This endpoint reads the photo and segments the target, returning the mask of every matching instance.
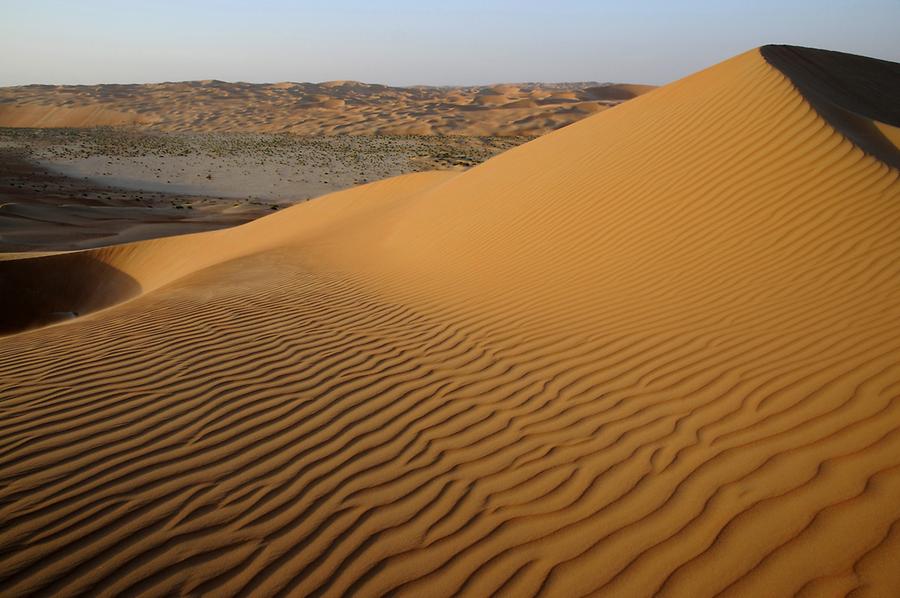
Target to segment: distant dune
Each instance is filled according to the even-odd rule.
[[[176,83],[120,85],[66,86],[34,85],[0,88],[0,126],[21,127],[84,127],[114,125],[133,125],[165,131],[220,132],[288,132],[306,135],[365,134],[407,135],[539,135],[575,122],[589,113],[605,109],[654,88],[646,85],[584,83],[558,84],[525,84],[478,87],[393,87],[349,81],[262,84],[232,83],[214,80]]]
[[[0,262],[3,330],[0,352],[0,586],[4,595],[337,595],[758,596],[892,595],[900,583],[900,173],[894,164],[900,65],[856,57],[847,76],[845,54],[770,46],[744,54],[504,153],[465,172],[414,173],[329,195],[235,228],[51,256]]]
[[[118,111],[95,104],[76,107],[50,106],[27,104],[22,105],[0,103],[0,126],[11,127],[62,128],[128,125],[137,125],[146,123],[138,114]]]

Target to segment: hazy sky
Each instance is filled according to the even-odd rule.
[[[614,0],[541,0],[430,0],[360,1],[217,0],[209,1],[0,0],[0,84],[146,82],[211,79],[263,82],[350,79],[389,84],[468,84],[513,81],[604,81],[666,83],[750,48],[768,43],[787,43],[833,49],[900,61],[900,0]]]

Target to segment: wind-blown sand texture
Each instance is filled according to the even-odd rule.
[[[5,594],[171,595],[603,595],[886,596],[900,586],[900,210],[900,174],[823,118],[791,80],[840,63],[841,55],[794,50],[784,73],[754,50],[571,126],[518,147],[468,171],[412,174],[333,194],[235,228],[34,259],[0,262],[5,329],[44,322],[55,312],[103,310],[60,324],[6,336],[0,345],[0,586]],[[862,61],[890,79],[870,82],[895,108],[900,65]],[[852,92],[839,105],[869,123],[872,115]],[[896,110],[878,113],[897,127]]]
[[[0,126],[21,127],[85,127],[107,125],[132,125],[166,131],[211,132],[287,132],[304,135],[367,134],[394,135],[541,135],[654,89],[647,85],[583,83],[557,84],[534,83],[475,87],[393,87],[351,81],[265,84],[233,83],[213,80],[174,83],[76,86],[32,85],[0,88]]]

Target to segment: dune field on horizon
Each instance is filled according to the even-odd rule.
[[[897,596],[900,575],[900,64],[826,50],[774,45],[757,48],[518,145],[466,170],[418,172],[362,184],[230,228],[47,255],[0,258],[0,593],[4,596],[455,596]],[[506,110],[545,110],[538,101]],[[508,101],[520,89],[494,90]]]
[[[589,82],[579,83],[526,83],[455,87],[395,87],[351,81],[257,84],[210,80],[144,84],[66,85],[35,85],[0,87],[0,127],[72,127],[127,126],[165,132],[274,132],[304,135],[520,135],[533,136],[552,131],[652,90],[652,85]]]

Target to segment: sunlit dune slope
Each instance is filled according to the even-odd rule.
[[[466,172],[411,175],[334,194],[234,229],[0,264],[2,288],[30,289],[35,307],[17,321],[15,300],[4,308],[7,326],[44,324],[52,312],[97,310],[67,322],[1,337],[0,361],[0,589],[9,594],[377,595],[747,595],[889,595],[900,582],[900,334],[900,173],[880,154],[863,148],[810,99],[842,57],[800,49],[783,52],[777,68],[765,49],[747,53],[503,154]],[[861,60],[855,68],[879,73],[869,94],[896,84],[900,66]],[[807,73],[801,94],[790,67]],[[864,115],[837,96],[834,105]],[[96,282],[119,280],[107,293]]]
[[[90,127],[144,124],[145,120],[135,113],[124,112],[98,105],[89,105],[77,107],[71,107],[47,105],[30,105],[0,104],[0,126],[9,127]]]

